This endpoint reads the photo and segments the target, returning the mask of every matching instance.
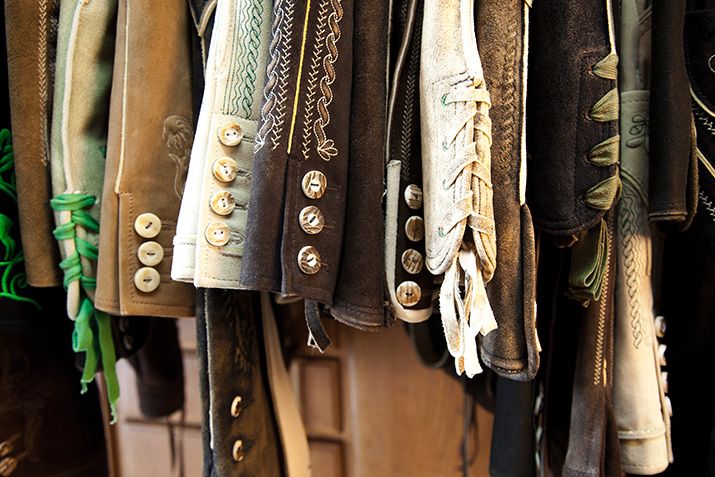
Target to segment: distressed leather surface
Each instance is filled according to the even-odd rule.
[[[453,0],[439,4],[426,1],[423,22],[420,74],[420,97],[424,209],[425,217],[426,267],[434,274],[446,273],[440,292],[440,308],[449,350],[454,357],[458,375],[464,370],[470,377],[481,371],[475,341],[478,334],[485,335],[497,327],[483,286],[493,275],[496,264],[496,250],[493,214],[490,153],[491,139],[490,100],[485,83],[474,31],[473,4],[470,0]],[[460,286],[464,282],[466,305],[462,305]]]
[[[481,338],[481,357],[488,366],[501,375],[517,380],[530,380],[535,376],[539,365],[539,347],[536,329],[535,291],[536,281],[536,267],[533,225],[529,206],[525,203],[523,195],[526,184],[525,116],[526,90],[526,61],[528,53],[528,20],[531,6],[522,0],[486,0],[477,2],[476,19],[478,42],[489,46],[481,50],[485,76],[493,103],[489,113],[494,124],[491,152],[492,165],[491,170],[494,187],[494,214],[498,265],[491,280],[487,285],[487,292],[498,326],[493,332]]]
[[[121,0],[119,4],[118,23],[110,113],[106,172],[103,189],[97,285],[95,304],[101,310],[114,314],[165,317],[189,317],[195,314],[195,293],[192,287],[171,280],[170,273],[174,250],[172,243],[187,171],[194,130],[192,122],[188,6],[182,3],[171,16],[157,14],[174,4],[157,2],[149,3]],[[143,266],[137,255],[138,248],[149,240],[159,242],[164,254],[162,261],[154,267],[162,278],[157,290],[146,293],[139,290],[134,283],[134,274]],[[133,228],[139,214],[154,213],[161,221],[161,230],[155,238],[142,238]],[[157,49],[155,45],[166,41],[165,48]]]
[[[61,274],[57,265],[59,261],[59,250],[52,234],[55,222],[47,205],[52,195],[50,177],[49,136],[53,97],[55,65],[55,52],[60,1],[22,0],[5,1],[5,30],[7,41],[7,66],[10,97],[16,178],[18,189],[18,202],[27,280],[33,286],[55,286],[61,284]]]

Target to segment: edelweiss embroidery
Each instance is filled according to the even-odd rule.
[[[174,189],[175,193],[180,200],[183,196],[183,192],[188,170],[190,155],[194,132],[191,124],[188,119],[178,115],[172,115],[165,120],[163,128],[162,137],[170,151],[168,155],[175,164],[176,171],[174,181]]]

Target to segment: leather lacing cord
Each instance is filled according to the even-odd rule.
[[[606,262],[605,258],[610,238],[606,230],[606,224],[603,219],[591,229],[582,232],[579,239],[573,247],[572,263],[569,278],[568,296],[581,302],[585,306],[592,300],[598,300],[600,296]],[[583,197],[583,201],[591,208],[602,211],[609,211],[617,201],[622,187],[619,171],[617,166],[613,175],[588,189]],[[619,158],[620,135],[617,134],[593,146],[587,154],[587,161],[596,167],[610,167],[618,164]],[[588,118],[593,121],[604,123],[619,120],[619,96],[617,88],[613,88],[597,101],[588,113]],[[593,66],[591,70],[594,75],[602,79],[615,81],[617,77],[618,55],[612,52]]]
[[[96,279],[83,274],[81,257],[95,262],[99,256],[97,247],[77,235],[77,229],[81,228],[94,233],[99,233],[99,222],[85,210],[95,204],[96,198],[88,194],[76,193],[65,193],[57,196],[50,201],[52,209],[58,212],[69,212],[69,221],[58,226],[52,233],[59,242],[70,241],[74,251],[65,257],[60,263],[60,267],[64,272],[64,287],[69,290],[74,283],[79,282],[80,306],[76,316],[70,316],[75,322],[72,340],[74,352],[85,352],[85,361],[81,379],[82,393],[87,392],[87,384],[92,382],[101,362],[112,417],[111,423],[116,423],[116,405],[119,395],[119,386],[115,368],[116,358],[111,328],[110,317],[105,313],[95,308],[87,292],[96,288]]]
[[[439,292],[441,317],[448,350],[455,359],[456,374],[466,373],[470,378],[482,371],[478,356],[476,340],[478,334],[485,335],[498,327],[486,293],[485,284],[493,276],[494,258],[489,256],[480,238],[475,237],[473,243],[463,239],[459,252],[445,272],[443,282]],[[491,187],[489,164],[482,162],[477,150],[476,135],[483,135],[491,145],[491,122],[488,116],[478,110],[477,103],[491,107],[490,97],[482,82],[469,80],[458,89],[441,96],[442,106],[452,103],[466,103],[456,120],[455,126],[443,140],[442,147],[445,151],[449,149],[463,130],[468,129],[471,140],[464,147],[457,149],[454,160],[447,165],[448,173],[442,185],[445,190],[451,188],[467,167],[471,169],[471,174],[479,178],[479,187]],[[494,218],[481,215],[474,209],[474,191],[470,190],[465,196],[457,200],[441,219],[438,234],[443,237],[450,230],[466,218],[474,232],[494,235]]]

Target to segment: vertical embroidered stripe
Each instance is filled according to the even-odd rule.
[[[296,90],[294,98],[288,142],[287,153],[290,154],[292,147],[292,143],[297,113],[297,109],[299,97],[305,53],[306,37],[311,5],[311,0],[307,0],[306,13],[303,28],[299,61],[299,66]]]

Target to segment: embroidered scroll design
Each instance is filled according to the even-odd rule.
[[[333,99],[333,93],[331,87],[336,78],[336,73],[334,65],[338,58],[339,54],[337,44],[341,36],[341,32],[339,22],[342,20],[344,12],[340,0],[330,0],[332,11],[328,18],[328,23],[330,30],[325,42],[328,53],[323,59],[323,68],[325,73],[320,82],[320,88],[322,95],[318,100],[317,105],[319,116],[314,125],[313,130],[317,140],[317,150],[319,155],[323,160],[328,161],[338,153],[334,140],[328,138],[325,132],[325,128],[330,122],[329,106]]]
[[[293,28],[294,4],[292,0],[277,0],[274,7],[274,18],[271,28],[271,40],[269,44],[269,50],[270,60],[267,66],[266,74],[268,79],[264,91],[264,97],[265,101],[261,109],[261,115],[260,126],[255,139],[255,152],[261,151],[269,135],[271,135],[272,150],[278,147],[286,114],[287,84],[289,76],[288,68],[291,51],[290,34]]]
[[[240,111],[244,118],[250,118],[257,77],[256,73],[258,66],[258,53],[260,46],[260,41],[263,7],[261,0],[254,0],[240,2],[242,8],[237,22],[240,28],[237,40],[241,45],[241,54],[233,82],[234,90],[234,111]]]

